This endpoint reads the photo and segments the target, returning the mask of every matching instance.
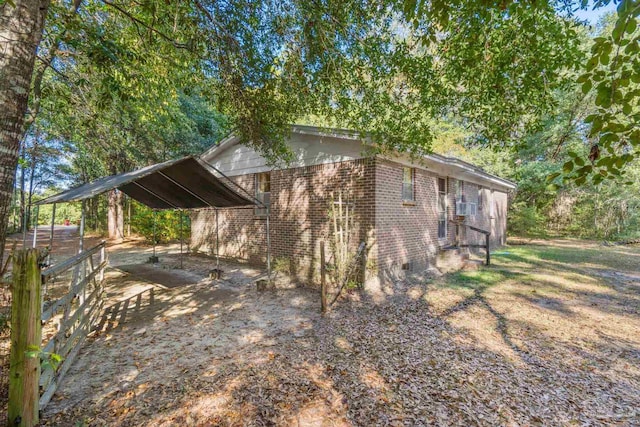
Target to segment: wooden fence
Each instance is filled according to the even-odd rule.
[[[105,242],[97,245],[45,270],[40,271],[38,250],[19,251],[14,255],[12,325],[9,397],[9,424],[14,425],[32,426],[38,423],[38,413],[49,403],[62,379],[74,361],[84,341],[99,319],[104,303],[104,271],[107,264]]]

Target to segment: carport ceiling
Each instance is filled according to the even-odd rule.
[[[211,207],[216,208],[227,208],[257,205],[255,201],[231,188],[214,175],[214,170],[200,159],[190,156],[183,158],[153,165],[134,171],[102,178],[44,199],[36,204],[46,204],[77,201],[87,199],[117,188],[134,199],[154,209],[194,209]]]

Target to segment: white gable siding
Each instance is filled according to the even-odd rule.
[[[366,147],[358,140],[328,136],[311,135],[307,134],[293,133],[291,138],[288,142],[294,154],[294,160],[288,167],[292,168],[345,161],[359,159],[365,157]],[[269,166],[264,158],[253,149],[243,144],[230,142],[227,147],[220,147],[220,150],[214,150],[205,154],[202,158],[228,176],[234,176],[262,172],[274,169]]]

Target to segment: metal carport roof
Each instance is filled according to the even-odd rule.
[[[260,203],[248,196],[243,195],[231,188],[214,175],[214,169],[199,158],[189,156],[183,158],[145,167],[137,170],[116,175],[105,177],[49,197],[37,202],[37,205],[85,200],[114,189],[119,189],[132,198],[154,209],[194,209],[211,207],[216,208],[229,208],[255,205]]]

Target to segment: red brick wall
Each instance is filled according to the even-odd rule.
[[[272,262],[285,265],[302,283],[318,283],[320,241],[326,242],[327,258],[332,257],[329,242],[332,229],[329,213],[332,193],[336,198],[340,190],[355,202],[355,234],[351,245],[354,250],[361,241],[367,241],[370,273],[400,273],[404,263],[411,263],[412,271],[419,271],[433,265],[439,248],[454,243],[456,239],[456,225],[449,222],[447,238],[440,241],[437,236],[437,174],[427,170],[415,168],[415,203],[409,204],[402,202],[402,164],[376,158],[280,170],[271,172],[271,228]],[[264,266],[266,258],[265,218],[256,216],[253,209],[219,210],[220,242],[220,255]],[[490,219],[490,190],[484,188],[485,204],[475,217],[467,217],[468,223],[492,231],[492,244],[503,244],[506,227],[507,194],[494,191],[495,219]],[[213,211],[203,210],[192,214],[192,247],[196,250],[214,253],[215,243],[215,215]],[[447,220],[455,216],[455,178],[448,178],[448,205]],[[479,233],[466,231],[460,229],[460,243],[485,243]],[[464,188],[466,202],[478,203],[478,186],[465,181]],[[232,178],[250,193],[254,194],[254,174]]]
[[[383,272],[399,273],[404,263],[411,263],[411,270],[423,269],[434,262],[438,248],[451,242],[455,232],[454,227],[449,227],[447,239],[439,241],[437,233],[438,227],[437,202],[438,192],[437,181],[438,175],[425,170],[416,168],[414,186],[415,200],[412,204],[402,201],[402,184],[403,164],[377,159],[376,164],[376,225],[379,269]],[[451,209],[453,197],[449,191],[449,209]],[[453,182],[448,184],[452,189]]]
[[[332,193],[337,200],[339,190],[346,197],[350,197],[355,203],[355,224],[352,245],[354,250],[361,241],[370,239],[373,234],[375,175],[371,158],[359,160],[281,170],[271,172],[271,203],[270,232],[273,263],[277,258],[280,265],[286,264],[293,275],[306,283],[317,282],[320,241],[326,241],[327,259],[331,256],[329,245],[330,226],[329,215]],[[264,265],[266,258],[265,218],[255,216],[253,209],[235,210],[219,211],[219,236],[221,256],[234,258],[256,264]],[[192,245],[195,250],[214,253],[215,231],[215,215],[213,211],[204,210],[194,213],[192,220]],[[254,195],[254,174],[232,178],[250,193]]]
[[[437,239],[437,179],[439,175],[431,171],[415,168],[415,202],[411,204],[403,202],[401,193],[403,165],[395,162],[377,159],[376,164],[376,225],[378,253],[378,265],[384,276],[387,272],[397,276],[401,271],[404,264],[409,263],[411,270],[418,272],[430,266],[435,266],[435,257],[440,247],[454,244],[456,240],[461,244],[486,244],[484,235],[462,226],[457,227],[453,222],[448,222],[446,239]],[[494,247],[505,243],[507,200],[507,193],[493,191],[493,203],[490,197],[491,191],[487,188],[482,188],[484,196],[484,206],[478,210],[476,215],[466,217],[466,223],[475,227],[492,232],[491,243]],[[447,221],[455,218],[456,178],[447,177]],[[466,202],[478,204],[480,186],[464,180],[463,193]],[[494,218],[490,217],[490,203],[494,204]]]

